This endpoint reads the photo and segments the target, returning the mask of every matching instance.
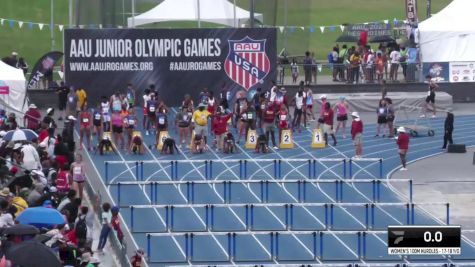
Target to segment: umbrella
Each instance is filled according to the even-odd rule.
[[[15,130],[12,130],[7,132],[3,138],[3,140],[8,141],[27,141],[25,140],[31,141],[36,138],[38,138],[38,135],[33,131],[29,129],[19,129]]]
[[[11,261],[15,264],[24,267],[42,267],[46,266],[51,267],[61,267],[60,261],[53,250],[45,245],[41,243],[34,241],[26,241],[19,244],[11,246],[6,252],[6,258]]]
[[[355,36],[344,34],[340,36],[339,36],[336,41],[336,42],[345,43],[349,43],[358,42],[359,38]]]
[[[17,224],[3,230],[2,235],[34,235],[39,234],[39,230],[35,227],[31,225]]]
[[[39,228],[43,227],[47,228],[55,225],[64,224],[65,222],[64,218],[60,212],[55,209],[51,208],[39,207],[34,207],[32,208],[28,208],[21,213],[16,219],[22,224],[26,224],[33,225]]]
[[[369,42],[372,43],[384,43],[395,42],[395,39],[392,37],[388,35],[382,35],[378,36],[374,36],[370,38]]]

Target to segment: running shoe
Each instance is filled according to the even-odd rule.
[[[277,150],[280,149],[276,146],[273,147],[274,150]]]
[[[403,167],[403,168],[400,169],[400,171],[407,171],[408,169]]]

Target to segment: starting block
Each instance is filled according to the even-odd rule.
[[[292,131],[288,129],[284,129],[286,130],[282,130],[281,138],[280,143],[280,148],[283,149],[294,148],[294,145]]]
[[[253,130],[249,129],[248,132],[245,144],[245,148],[248,149],[255,149],[256,147],[258,137],[256,131],[257,130]]]
[[[323,133],[321,129],[319,128],[313,130],[311,147],[314,148],[324,148],[326,147]]]
[[[161,131],[159,135],[159,137],[157,145],[157,150],[162,150],[163,146],[165,140],[170,137],[168,131]]]

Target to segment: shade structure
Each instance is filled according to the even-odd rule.
[[[136,16],[128,18],[128,27],[131,27],[154,23],[169,21],[201,21],[219,24],[237,28],[238,26],[250,19],[250,12],[234,5],[234,4],[225,0],[165,0],[160,4],[146,12]],[[255,13],[254,17],[261,22],[263,21],[263,16],[259,13]]]

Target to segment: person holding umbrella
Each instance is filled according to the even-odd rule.
[[[398,135],[397,139],[397,144],[399,149],[399,153],[401,161],[402,167],[399,171],[405,171],[407,170],[406,165],[406,158],[409,146],[409,136],[406,132],[404,127],[400,127],[397,129]]]

